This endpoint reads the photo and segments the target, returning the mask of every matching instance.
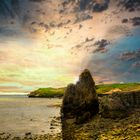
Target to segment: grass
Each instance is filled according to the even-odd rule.
[[[96,85],[96,90],[98,94],[106,94],[106,93],[111,91],[114,92],[111,90],[118,89],[123,92],[127,92],[131,91],[140,90],[140,83],[126,83],[122,84],[118,83],[119,84],[108,84],[100,85]],[[39,88],[39,89],[34,91],[29,94],[29,97],[44,97],[48,98],[61,97],[63,96],[65,89],[66,88]]]
[[[39,88],[39,89],[34,91],[29,94],[29,97],[45,97],[48,98],[46,97],[51,98],[58,97],[62,97],[64,93],[64,89],[66,88]]]
[[[113,84],[99,85],[96,86],[96,90],[98,94],[103,94],[108,92],[114,89],[119,89],[120,91],[127,92],[131,91],[140,90],[140,83],[127,83],[121,84],[117,83],[119,84]]]

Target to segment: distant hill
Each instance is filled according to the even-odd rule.
[[[104,95],[105,94],[111,94],[115,92],[127,92],[140,90],[140,83],[128,83],[124,84],[110,84],[100,85],[96,85],[96,91],[99,95],[100,96]],[[65,88],[40,88],[37,90],[33,91],[29,94],[27,95],[30,97],[37,97],[52,98],[62,97],[65,91]]]

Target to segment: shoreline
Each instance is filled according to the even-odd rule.
[[[97,94],[102,97],[103,96],[105,96],[111,94],[115,92],[130,92],[136,90],[140,90],[140,83],[117,83],[113,84],[103,84],[97,85],[95,86]],[[64,88],[40,88],[34,91],[30,92],[27,96],[30,98],[58,98],[62,99],[65,91],[66,87],[62,87]]]
[[[50,139],[53,140],[62,140],[62,136],[61,133],[53,134],[33,134],[29,132],[30,133],[26,132],[28,133],[25,133],[25,135],[21,137],[22,136],[13,136],[9,133],[3,133],[5,132],[1,133],[0,134],[0,139],[13,140],[30,140],[28,139],[37,140],[35,139],[40,140]]]
[[[16,134],[16,135],[9,132],[0,132],[0,139],[13,140],[29,140],[27,139],[37,140],[35,139],[42,140],[48,139],[55,140],[62,140],[62,130],[59,131],[61,132],[57,132],[54,130],[58,128],[56,127],[61,127],[60,117],[54,117],[51,119],[50,126],[51,132],[46,133],[45,134],[43,130],[42,133],[33,133],[29,131],[27,131],[23,134],[22,135],[20,134]]]
[[[4,95],[0,95],[0,107],[1,105],[0,112],[1,112],[0,119],[0,139],[4,139],[9,140],[13,139],[14,140],[23,139],[27,139],[27,137],[31,137],[33,139],[39,138],[38,139],[45,137],[44,138],[56,137],[60,136],[61,131],[60,114],[60,105],[62,100],[61,99],[47,98],[42,99],[38,98],[34,99],[30,98],[27,97],[29,96],[15,95],[9,95],[11,96]]]
[[[2,95],[9,96],[17,96],[15,95],[20,96],[25,96],[23,95],[28,96],[29,93],[24,93],[20,92],[22,93],[16,92],[0,92],[0,96],[4,96]]]

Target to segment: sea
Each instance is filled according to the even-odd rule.
[[[12,135],[17,136],[25,135],[25,133],[39,134],[58,133],[62,130],[59,125],[55,130],[52,131],[50,128],[52,119],[60,116],[60,107],[54,105],[61,103],[61,99],[57,99],[39,98],[28,98],[27,94],[21,93],[12,94],[10,93],[1,93],[0,96],[0,134],[3,133],[8,133]]]

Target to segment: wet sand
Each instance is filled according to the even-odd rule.
[[[0,134],[4,133],[9,134],[13,135],[11,136],[21,137],[25,135],[26,134],[30,133],[34,135],[42,135],[47,134],[60,133],[61,132],[61,128],[60,123],[59,123],[52,128],[52,121],[54,118],[58,118],[60,115],[60,108],[59,106],[55,106],[55,104],[61,104],[61,99],[57,99],[37,98],[29,98],[25,95],[19,95],[21,96],[15,95],[11,95],[13,96],[5,95],[7,96],[0,95]]]

